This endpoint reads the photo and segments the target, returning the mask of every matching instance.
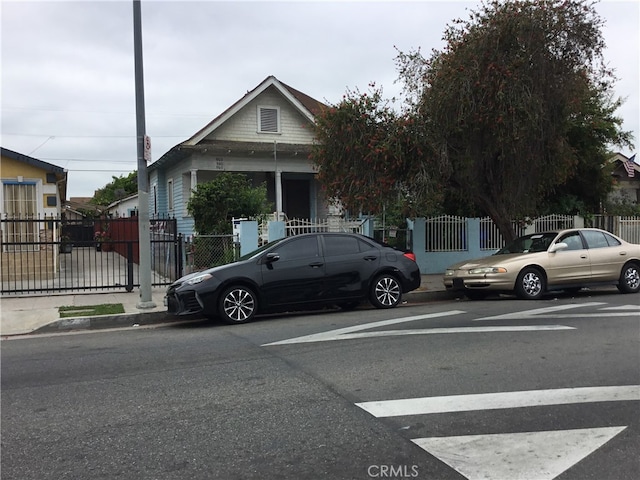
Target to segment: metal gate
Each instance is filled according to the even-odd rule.
[[[1,292],[3,296],[15,294],[101,290],[123,290],[130,291],[139,286],[139,261],[138,218],[68,220],[52,217],[37,218],[0,218],[0,248]],[[153,286],[168,285],[182,275],[183,266],[182,238],[176,234],[176,219],[150,219],[151,277]]]

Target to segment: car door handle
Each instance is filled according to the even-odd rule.
[[[585,259],[589,258],[586,256],[588,255],[581,255],[580,258]]]
[[[323,266],[323,263],[321,262],[313,262],[315,263],[310,263],[309,266],[313,268],[319,268]]]
[[[618,253],[620,254],[618,255],[622,256],[626,256],[627,252],[625,251],[623,251]]]
[[[375,256],[366,256],[365,255],[364,260],[371,261],[375,260],[378,258]]]

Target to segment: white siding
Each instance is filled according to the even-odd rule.
[[[313,132],[309,121],[304,117],[272,87],[268,89],[228,120],[206,139],[244,142],[262,142],[271,143],[275,140],[279,143],[298,144],[311,144],[313,140]],[[258,133],[258,106],[267,107],[280,107],[280,133]]]

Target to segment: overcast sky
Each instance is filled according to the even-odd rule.
[[[303,1],[178,1],[142,0],[142,24],[146,130],[152,141],[152,161],[189,137],[270,75],[318,100],[337,104],[347,89],[367,91],[370,81],[382,87],[386,98],[400,93],[395,62],[396,48],[405,52],[420,47],[426,56],[434,48],[441,49],[444,29],[456,18],[468,19],[469,9],[478,9],[480,1],[357,1],[353,2]],[[1,1],[1,146],[68,169],[68,197],[88,197],[116,177],[137,170],[132,0],[90,1]],[[634,133],[634,149],[620,151],[630,157],[638,148],[640,115],[639,50],[640,2],[636,0],[604,0],[597,5],[597,10],[607,23],[603,32],[607,46],[605,58],[617,74],[616,95],[628,99],[617,114],[624,119],[623,128]]]

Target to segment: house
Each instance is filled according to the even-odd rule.
[[[635,155],[629,158],[619,152],[610,160],[614,164],[612,176],[615,180],[615,186],[613,191],[609,196],[608,200],[613,203],[621,203],[633,205],[640,205],[640,166],[635,161]]]
[[[26,216],[35,217],[52,216],[59,217],[66,199],[67,183],[67,171],[60,167],[5,148],[0,148],[1,168],[0,172],[2,187],[0,194],[0,211],[3,217]]]
[[[124,218],[137,217],[138,207],[138,193],[133,194],[113,202],[108,206],[106,208],[104,212],[108,217],[115,218]]]
[[[0,192],[0,262],[3,282],[20,282],[38,270],[40,279],[51,279],[55,276],[57,261],[57,248],[51,242],[60,240],[60,222],[52,220],[61,217],[67,189],[67,171],[60,167],[5,148],[0,148],[0,181],[2,185]]]
[[[316,114],[326,105],[283,83],[271,75],[262,82],[190,138],[172,148],[148,168],[150,193],[149,206],[151,218],[169,215],[177,219],[179,233],[192,236],[194,223],[187,211],[187,205],[192,191],[197,189],[197,185],[212,180],[221,172],[243,173],[257,186],[266,183],[268,200],[273,204],[277,218],[303,218],[312,220],[325,218],[330,208],[316,179],[316,172],[309,158],[314,138],[313,127]]]

